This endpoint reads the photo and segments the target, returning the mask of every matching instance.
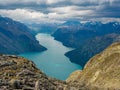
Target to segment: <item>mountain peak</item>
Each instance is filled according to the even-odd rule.
[[[80,25],[81,24],[80,21],[76,20],[69,20],[62,24],[63,25],[69,26]]]

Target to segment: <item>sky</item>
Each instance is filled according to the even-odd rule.
[[[26,23],[62,23],[69,20],[78,20],[82,22],[90,21],[94,21],[109,22],[116,21],[120,22],[120,0],[0,0],[0,15],[7,17],[9,17],[15,20],[20,21]]]

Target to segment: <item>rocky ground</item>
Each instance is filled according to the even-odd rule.
[[[80,83],[86,87],[89,89],[87,90],[120,90],[120,41],[119,43],[115,43],[110,46],[102,52],[99,54],[98,54],[89,60],[89,62],[87,63],[82,71],[77,71],[71,74],[71,76],[67,79],[67,83],[68,82],[72,84],[76,84],[77,87],[80,86]]]
[[[61,81],[54,79],[48,77],[38,69],[36,67],[33,62],[29,61],[24,58],[15,56],[4,55],[0,55],[0,90],[12,90],[16,89],[23,90],[63,90],[63,87],[67,84],[63,81]]]
[[[26,59],[25,58],[12,55],[0,55],[0,90],[120,90],[120,43],[114,43],[105,50],[99,54],[90,59],[82,71],[79,70],[72,73],[69,78],[65,81],[61,81],[47,76],[42,72],[38,69],[36,67],[34,63],[33,62]]]

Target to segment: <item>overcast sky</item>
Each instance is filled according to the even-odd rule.
[[[78,20],[83,22],[86,21],[99,21],[106,22],[115,21],[119,21],[120,23],[120,0],[0,0],[0,15],[9,17],[15,20],[16,20],[27,23],[60,23],[69,20]]]

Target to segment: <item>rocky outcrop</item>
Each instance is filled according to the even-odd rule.
[[[113,44],[103,51],[102,53],[98,54],[89,60],[88,63],[87,63],[82,71],[77,71],[72,73],[68,79],[66,81],[72,84],[74,84],[78,86],[82,85],[80,84],[84,85],[85,88],[88,88],[88,90],[119,90],[120,88],[120,43],[115,43]]]
[[[0,55],[0,90],[12,90],[16,89],[23,90],[63,90],[64,86],[67,84],[63,81],[62,81],[50,78],[51,77],[48,77],[38,69],[36,67],[32,61],[29,61],[24,58],[15,56],[4,55]],[[60,89],[61,87],[62,89]]]

